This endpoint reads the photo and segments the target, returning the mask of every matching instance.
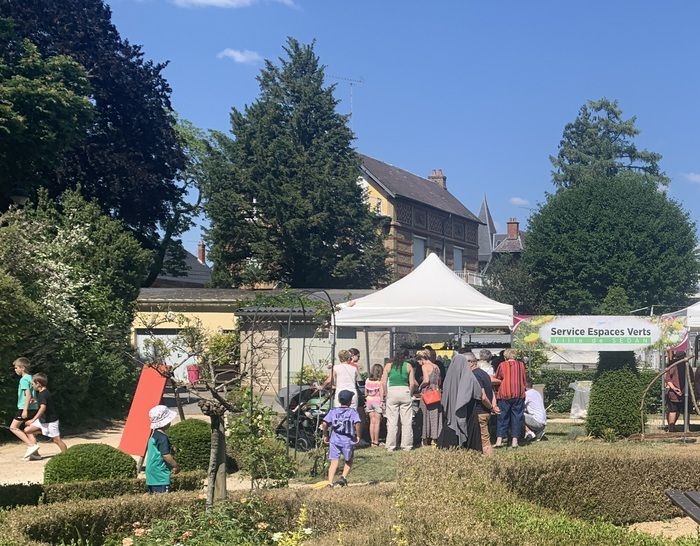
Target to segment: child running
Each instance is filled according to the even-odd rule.
[[[171,474],[177,474],[179,470],[178,465],[173,456],[174,450],[165,432],[177,414],[162,404],[152,408],[149,412],[152,433],[148,443],[145,468],[146,482],[149,493],[153,494],[160,493],[170,492]]]
[[[35,400],[35,392],[32,383],[32,376],[30,373],[30,360],[24,357],[19,357],[13,363],[15,373],[20,376],[18,391],[17,412],[10,425],[10,431],[27,446],[23,459],[28,460],[38,457],[39,446],[34,435],[26,432],[23,428],[26,422],[34,418],[38,407]]]
[[[347,486],[347,478],[352,466],[354,447],[360,440],[360,418],[356,409],[350,407],[355,392],[344,390],[337,394],[341,406],[331,409],[322,422],[323,438],[324,443],[329,444],[329,457],[330,462],[328,474],[328,486]],[[339,458],[342,453],[344,460],[344,467],[340,478],[334,481],[339,462]],[[329,424],[331,429],[330,438],[328,432]]]
[[[46,375],[42,373],[35,373],[32,379],[33,386],[37,393],[36,398],[39,407],[33,419],[27,421],[25,427],[25,433],[33,435],[39,433],[51,439],[59,448],[61,452],[65,452],[67,447],[60,436],[59,421],[52,398],[52,396],[47,387],[48,379]]]

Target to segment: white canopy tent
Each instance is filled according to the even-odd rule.
[[[687,320],[687,325],[690,330],[700,330],[700,302],[697,303],[686,308]]]
[[[413,272],[383,289],[367,296],[341,304],[335,315],[335,325],[343,327],[453,326],[506,327],[511,328],[513,321],[513,309],[511,305],[503,304],[490,299],[463,281],[440,260],[435,254],[431,253]]]

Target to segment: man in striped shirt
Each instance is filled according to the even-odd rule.
[[[507,349],[504,353],[505,360],[500,364],[492,381],[494,385],[498,385],[497,400],[500,411],[497,422],[497,438],[494,447],[498,448],[503,447],[503,439],[510,432],[512,447],[517,448],[519,439],[523,432],[524,424],[524,405],[526,386],[526,372],[524,364],[516,359],[516,353],[514,349]]]

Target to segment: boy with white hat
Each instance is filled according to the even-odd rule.
[[[173,456],[174,450],[165,432],[177,414],[163,405],[157,405],[149,411],[152,432],[148,442],[145,470],[147,486],[150,494],[170,492],[171,474],[178,474],[179,468]]]

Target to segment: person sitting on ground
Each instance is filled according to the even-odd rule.
[[[28,460],[34,458],[38,458],[39,445],[34,434],[27,434],[25,430],[25,423],[33,419],[37,411],[38,406],[35,400],[36,393],[33,387],[30,371],[31,366],[29,358],[21,357],[16,359],[13,363],[15,373],[20,376],[18,390],[17,411],[9,427],[11,432],[27,446],[23,459]]]
[[[481,437],[482,453],[486,456],[491,456],[493,453],[489,428],[489,421],[492,412],[497,414],[499,410],[490,377],[484,370],[478,367],[479,363],[472,352],[468,352],[464,354],[471,369],[481,388],[481,399],[476,402],[474,409],[478,419]]]
[[[482,349],[479,353],[479,359],[477,363],[479,369],[483,370],[489,376],[495,376],[493,366],[491,365],[492,353],[487,349]]]
[[[170,491],[171,475],[179,473],[179,467],[173,455],[174,451],[166,431],[177,414],[162,404],[154,407],[149,411],[150,427],[152,431],[148,444],[146,455],[145,469],[146,483],[149,493],[153,494],[166,493]]]
[[[343,390],[337,394],[341,406],[332,408],[324,418],[321,424],[324,443],[329,444],[329,451],[328,458],[330,462],[328,473],[328,486],[346,486],[348,476],[352,467],[354,448],[360,441],[361,428],[359,415],[355,409],[350,406],[355,395],[353,391]],[[340,478],[334,481],[341,453],[344,459],[344,467]],[[329,425],[331,430],[329,435]]]
[[[381,420],[383,412],[383,402],[384,398],[383,385],[381,380],[383,372],[383,367],[379,364],[374,364],[372,368],[371,374],[365,383],[365,410],[369,418],[369,430],[372,447],[379,447],[379,437]]]
[[[47,387],[48,379],[46,375],[42,373],[36,373],[31,380],[34,388],[37,393],[36,398],[39,407],[33,419],[27,421],[25,427],[25,433],[33,435],[39,433],[51,439],[59,448],[61,452],[65,452],[67,447],[60,436],[59,420],[53,402],[52,396]]]
[[[525,404],[524,416],[525,424],[525,441],[540,441],[544,436],[545,428],[547,419],[545,406],[541,394],[533,388],[532,380],[529,377],[526,381]]]

